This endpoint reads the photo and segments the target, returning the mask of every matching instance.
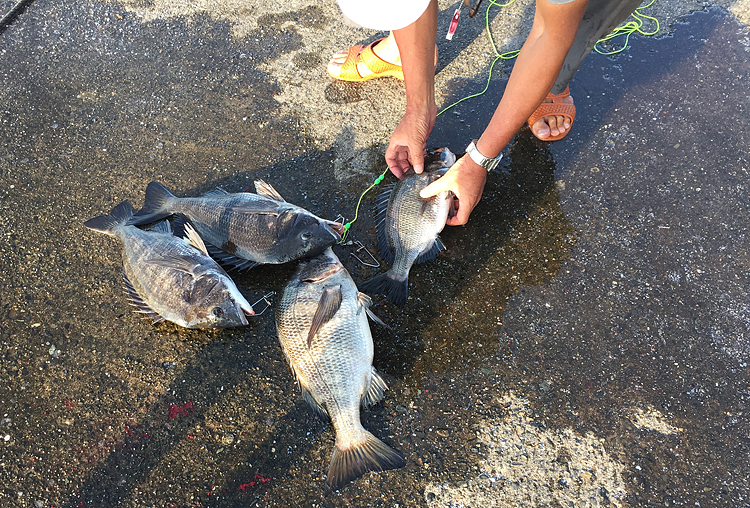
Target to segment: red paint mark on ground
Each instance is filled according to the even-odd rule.
[[[169,404],[169,408],[168,419],[170,421],[178,416],[187,416],[188,413],[194,411],[193,401],[189,401],[182,405]]]
[[[64,404],[65,408],[69,409],[73,409],[75,405],[74,403],[69,400],[65,399]]]
[[[238,490],[245,492],[248,487],[254,486],[258,483],[265,483],[271,480],[271,477],[263,477],[262,475],[256,474],[254,477],[253,481],[247,482],[249,483],[244,483],[239,486]]]

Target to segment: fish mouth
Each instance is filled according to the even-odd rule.
[[[342,224],[338,222],[331,221],[327,221],[324,225],[328,230],[336,236],[339,241],[342,238],[346,231],[346,227]]]
[[[251,306],[246,307],[240,303],[236,303],[237,315],[239,319],[241,324],[244,326],[249,324],[246,316],[251,316],[255,314]]]

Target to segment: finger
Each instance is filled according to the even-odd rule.
[[[468,221],[471,210],[466,210],[467,207],[463,207],[458,209],[456,215],[452,219],[450,225],[465,225]]]
[[[403,171],[397,166],[389,166],[389,170],[400,180],[403,175]]]
[[[390,144],[386,150],[385,157],[386,162],[389,168],[393,169],[394,168],[400,168],[399,159],[399,155],[400,155],[398,147]]]
[[[423,199],[427,199],[440,193],[445,190],[449,190],[448,183],[443,181],[445,177],[442,177],[437,180],[424,188],[420,192],[420,197]]]
[[[422,151],[416,152],[410,149],[411,161],[412,165],[414,169],[415,173],[420,174],[423,172],[424,166],[424,157]]]

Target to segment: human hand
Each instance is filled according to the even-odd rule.
[[[455,215],[449,217],[445,224],[453,226],[466,224],[472,211],[481,198],[487,175],[487,170],[478,165],[469,157],[465,155],[458,160],[443,176],[423,189],[420,193],[420,197],[424,199],[434,196],[444,191],[451,191],[454,195],[453,207],[455,211]]]
[[[392,135],[385,156],[389,168],[397,178],[401,178],[404,173],[412,166],[418,175],[424,170],[424,156],[426,152],[426,142],[434,125],[436,114],[436,106],[423,108],[407,109],[406,113]]]

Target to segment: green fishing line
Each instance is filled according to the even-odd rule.
[[[631,15],[635,19],[629,21],[623,25],[617,27],[608,35],[601,39],[595,44],[594,49],[597,53],[604,55],[611,55],[619,53],[627,48],[630,35],[637,32],[645,36],[655,35],[659,30],[660,26],[658,20],[654,17],[646,15],[640,12],[640,9],[650,7],[656,0],[652,0],[649,4],[637,8]],[[597,46],[619,36],[625,36],[625,42],[623,46],[619,48],[608,52],[601,51]],[[651,20],[655,23],[656,27],[652,32],[646,32],[641,29],[643,25],[643,19]]]
[[[631,14],[635,19],[615,28],[611,33],[597,42],[594,47],[595,51],[603,55],[610,55],[618,53],[627,48],[630,35],[636,32],[646,36],[655,35],[659,29],[659,23],[657,19],[639,12],[642,9],[652,6],[655,0],[651,0],[649,4],[639,7]],[[494,67],[499,60],[510,60],[516,58],[521,50],[515,50],[503,53],[498,52],[490,27],[490,10],[491,6],[506,7],[512,4],[517,0],[511,0],[506,3],[500,3],[495,0],[489,0],[485,15],[486,32],[495,57],[490,65],[487,81],[484,89],[480,92],[466,96],[447,106],[437,113],[436,117],[466,100],[480,96],[487,92],[490,84]],[[367,192],[383,181],[388,171],[387,167],[360,196],[356,206],[354,219],[344,224],[345,231],[339,244],[344,241],[352,225],[357,219],[362,200]],[[625,43],[621,48],[608,52],[603,52],[596,46],[619,36],[625,36]],[[641,29],[644,19],[652,20],[656,25],[656,29],[651,32],[646,32]]]

